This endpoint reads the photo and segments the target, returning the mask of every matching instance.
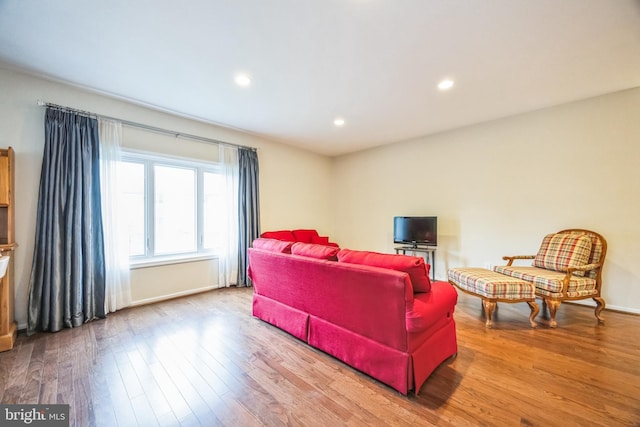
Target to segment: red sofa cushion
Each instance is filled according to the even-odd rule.
[[[533,265],[535,267],[561,272],[565,272],[570,267],[582,266],[587,264],[591,253],[592,245],[591,238],[585,234],[577,235],[578,234],[559,233],[546,235],[534,260]],[[577,276],[585,276],[583,271],[572,273]]]
[[[429,292],[431,289],[431,284],[429,276],[430,265],[424,263],[424,258],[404,255],[383,254],[375,252],[363,251],[356,251],[347,249],[343,249],[338,252],[338,261],[343,262],[367,265],[391,269],[398,271],[406,272],[410,277],[414,292]]]
[[[311,243],[316,244],[324,245],[328,245],[329,243],[329,238],[326,236],[312,236]]]
[[[339,244],[332,242],[330,242],[328,237],[324,236],[318,236],[312,238],[312,243],[317,244],[339,248]]]
[[[291,249],[291,253],[295,255],[300,255],[319,259],[330,260],[336,261],[339,248],[335,247],[309,243],[296,242],[292,245]]]
[[[252,247],[265,250],[272,252],[287,253],[291,254],[293,242],[279,240],[275,239],[267,238],[258,238],[253,241]]]
[[[330,242],[328,236],[319,236],[318,232],[314,229],[299,229],[295,230],[283,230],[263,232],[260,237],[281,240],[283,241],[298,242],[320,244],[327,246],[339,247],[337,243]]]
[[[262,233],[260,237],[265,238],[275,239],[284,241],[295,242],[296,240],[293,234],[290,230],[280,230],[278,231],[271,231]]]
[[[298,229],[291,231],[294,237],[296,242],[311,243],[313,242],[313,237],[318,237],[318,232],[313,229]]]

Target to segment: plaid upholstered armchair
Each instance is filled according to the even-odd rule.
[[[567,229],[545,236],[537,255],[513,256],[506,256],[502,258],[508,262],[506,266],[496,266],[493,271],[534,283],[536,296],[543,299],[549,310],[551,327],[557,327],[556,314],[562,301],[592,298],[596,302],[595,315],[599,323],[604,323],[601,313],[606,304],[601,295],[602,277],[602,271],[607,249],[606,240],[599,234],[592,231],[580,229]],[[514,260],[533,259],[533,266],[513,266]]]

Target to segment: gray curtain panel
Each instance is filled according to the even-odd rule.
[[[34,253],[30,282],[28,314],[28,334],[38,330],[55,332],[65,327],[76,327],[95,318],[105,317],[105,266],[100,192],[98,126],[98,120],[71,112],[48,107],[45,118],[45,142],[39,192]]]
[[[257,153],[255,150],[240,148],[238,150],[239,172],[238,180],[239,184],[239,243],[238,248],[239,252],[238,265],[238,286],[250,286],[251,282],[247,275],[248,259],[248,249],[254,239],[258,238],[260,234],[259,181],[259,170]]]

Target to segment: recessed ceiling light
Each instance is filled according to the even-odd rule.
[[[454,81],[450,79],[444,79],[438,83],[438,89],[442,91],[448,90],[452,88],[454,85]]]
[[[345,125],[345,120],[341,118],[336,118],[334,121],[334,125],[337,127],[341,127]]]
[[[244,87],[248,86],[252,83],[250,77],[244,74],[240,74],[235,77],[235,81],[237,85]]]

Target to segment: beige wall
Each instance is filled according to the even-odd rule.
[[[13,146],[16,151],[16,234],[19,247],[16,253],[16,315],[20,326],[25,326],[28,286],[33,248],[38,187],[44,139],[43,122],[44,108],[36,105],[38,99],[165,128],[259,148],[262,230],[311,226],[346,247],[392,252],[392,216],[397,215],[438,215],[440,244],[436,258],[436,275],[443,280],[447,267],[498,264],[503,255],[534,253],[545,234],[562,228],[577,227],[593,229],[608,239],[609,252],[604,272],[604,295],[609,307],[640,313],[640,228],[635,224],[640,215],[640,172],[636,166],[640,157],[640,126],[636,117],[640,107],[640,88],[431,136],[398,143],[332,159],[262,139],[255,136],[155,111],[69,86],[0,68],[0,147]],[[217,286],[217,264],[215,260],[140,269],[132,271],[134,301],[143,302]],[[216,154],[216,146],[125,128],[125,146],[212,161]]]
[[[337,158],[334,163],[335,189],[334,221],[337,241],[347,247],[393,252],[392,219],[394,215],[437,215],[439,223],[439,247],[436,254],[437,278],[446,279],[446,268],[503,263],[502,255],[535,254],[544,234],[566,228],[586,228],[599,232],[607,239],[609,248],[604,273],[603,295],[609,307],[640,313],[640,166],[640,89],[634,89],[391,145]]]
[[[45,80],[0,67],[0,147],[13,146],[16,153],[16,239],[19,246],[15,254],[16,282],[16,319],[20,327],[25,327],[29,280],[33,250],[39,180],[44,142],[44,108],[37,105],[37,99],[163,128],[258,148],[260,167],[261,221],[263,230],[298,226],[316,228],[331,235],[331,162],[329,158],[286,146],[244,133],[163,113],[95,93],[91,93],[71,86]],[[132,271],[133,299],[137,302],[152,301],[162,297],[182,295],[192,291],[217,286],[217,264],[215,260],[140,269]],[[125,146],[186,157],[214,160],[217,155],[217,146],[172,137],[125,127],[123,134]]]

